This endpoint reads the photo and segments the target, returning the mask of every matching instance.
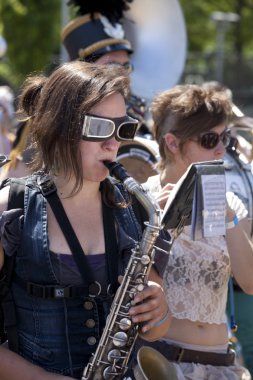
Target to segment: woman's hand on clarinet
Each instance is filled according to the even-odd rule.
[[[133,322],[139,324],[139,333],[143,339],[150,341],[156,340],[165,335],[171,323],[172,317],[166,300],[166,296],[163,290],[163,285],[162,280],[154,268],[152,268],[149,275],[149,280],[143,290],[137,293],[131,302],[132,306],[129,310],[129,314],[131,317]],[[119,275],[119,282],[122,282],[123,277]]]
[[[133,323],[138,323],[145,322],[145,324],[141,329],[144,334],[146,332],[157,325],[158,322],[163,319],[167,312],[168,308],[162,287],[158,284],[152,281],[148,281],[148,283],[144,290],[136,294],[132,302],[132,306],[129,311],[129,313],[132,317]]]

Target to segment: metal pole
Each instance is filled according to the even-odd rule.
[[[226,24],[225,22],[218,22],[217,25],[217,36],[216,65],[216,80],[221,83],[223,83],[224,67],[224,59],[225,37],[225,33],[227,29]]]
[[[68,0],[61,0],[61,30],[62,30],[69,20],[69,8],[67,5]],[[61,63],[69,61],[69,57],[67,51],[63,45],[64,44],[61,44],[60,59],[60,61]]]
[[[216,80],[220,82],[221,83],[223,83],[224,71],[224,66],[225,44],[225,34],[232,22],[238,22],[240,18],[240,16],[234,13],[214,12],[211,15],[211,20],[215,22],[217,34],[216,51]]]

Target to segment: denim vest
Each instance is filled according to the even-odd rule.
[[[46,299],[30,296],[19,283],[14,280],[12,286],[17,315],[20,353],[25,358],[51,372],[59,373],[77,378],[81,377],[82,372],[92,354],[98,345],[102,329],[105,324],[105,317],[109,310],[111,299],[102,300],[95,298],[88,297],[52,299]],[[44,285],[59,285],[50,257],[47,229],[47,201],[42,194],[37,184],[38,175],[33,175],[26,179],[24,202],[24,221],[21,239],[21,245],[17,253],[15,274],[24,281]],[[130,249],[140,237],[140,230],[131,207],[123,209],[114,209],[116,223],[123,228],[130,238],[127,244]],[[116,191],[119,199],[125,199],[118,187]],[[119,262],[124,259],[120,248],[121,242],[119,242]]]

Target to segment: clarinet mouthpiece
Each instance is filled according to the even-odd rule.
[[[126,179],[130,177],[126,170],[125,169],[121,164],[117,162],[103,161],[104,164],[108,169],[110,173],[110,175],[118,180],[123,182]]]

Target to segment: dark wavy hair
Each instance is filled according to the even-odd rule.
[[[83,181],[83,173],[81,163],[81,154],[78,148],[80,143],[82,127],[85,114],[89,112],[91,108],[108,96],[114,93],[121,93],[126,100],[129,92],[129,79],[122,68],[117,65],[99,65],[77,61],[62,64],[49,77],[41,76],[28,77],[23,86],[19,101],[18,111],[23,114],[27,115],[31,124],[32,147],[35,153],[34,159],[32,165],[34,171],[42,170],[48,173],[54,168],[56,161],[58,167],[62,170],[67,179],[73,174],[76,180],[73,191],[75,192],[82,187]]]

